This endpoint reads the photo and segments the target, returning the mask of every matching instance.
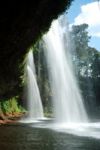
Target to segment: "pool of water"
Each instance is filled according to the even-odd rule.
[[[45,127],[45,124],[39,123],[31,123],[27,124],[23,123],[19,123],[17,124],[1,125],[0,128],[0,150],[100,150],[100,139],[98,138],[94,138],[90,136],[80,136],[62,131],[50,128]],[[47,124],[49,124],[48,122]]]

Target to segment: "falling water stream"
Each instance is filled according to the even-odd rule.
[[[28,52],[27,60],[26,69],[25,69],[27,76],[26,78],[27,82],[27,101],[28,115],[27,120],[31,120],[35,121],[33,120],[43,119],[44,115],[43,112],[43,108],[41,99],[38,86],[37,84],[36,77],[35,68],[33,54],[31,49],[29,53]]]
[[[68,31],[65,29],[69,27],[68,26],[66,20],[64,16],[62,16],[57,20],[53,21],[53,22],[50,29],[48,33],[43,36],[43,39],[45,43],[45,47],[44,52],[45,53],[48,67],[48,69],[53,95],[54,113],[56,121],[60,123],[79,123],[86,122],[89,120],[88,119],[84,105],[83,100],[80,93],[74,73],[71,61],[70,50],[70,44],[68,35]],[[67,42],[66,40],[67,38]]]

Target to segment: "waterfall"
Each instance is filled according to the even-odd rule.
[[[88,120],[87,114],[84,106],[83,101],[76,79],[74,75],[73,67],[71,61],[70,51],[71,44],[69,40],[68,28],[68,24],[66,20],[65,16],[61,16],[57,19],[59,20],[54,20],[48,33],[43,36],[44,43],[44,51],[46,58],[48,67],[49,77],[50,79],[53,96],[52,98],[53,104],[54,105],[53,108],[56,121],[62,123],[76,123],[87,122]]]
[[[27,75],[26,74],[27,86],[27,102],[28,114],[28,118],[26,119],[31,120],[43,119],[44,115],[43,117],[43,108],[40,96],[39,89],[37,84],[36,77],[35,68],[33,54],[31,49],[30,52],[28,54],[27,58],[27,62],[25,71]]]

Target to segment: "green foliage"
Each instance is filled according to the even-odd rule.
[[[14,97],[9,100],[3,101],[0,102],[0,110],[4,113],[16,113],[25,112],[24,108],[21,107],[23,106],[18,105],[18,101],[17,97]]]
[[[74,43],[74,49],[72,52],[72,57],[74,66],[75,64],[76,72],[76,76],[77,76],[79,80],[79,84],[87,107],[88,105],[88,108],[87,108],[92,116],[94,115],[94,112],[96,112],[97,107],[100,108],[100,100],[99,102],[100,96],[100,76],[100,52],[96,50],[96,49],[89,46],[88,45],[89,39],[90,41],[90,37],[87,32],[88,26],[87,24],[81,24],[83,25],[74,26],[72,27],[71,36],[72,34],[72,39]]]
[[[72,28],[72,32],[71,33],[72,39],[74,43],[75,48],[77,55],[78,58],[81,58],[81,56],[83,60],[85,56],[85,59],[88,52],[87,50],[88,48],[88,43],[90,39],[90,36],[88,36],[88,31],[87,33],[88,25],[87,24],[84,24],[75,26],[73,24]]]
[[[99,69],[100,63],[100,54],[96,49],[89,46],[88,45],[88,44],[90,37],[88,34],[87,30],[88,26],[87,24],[81,24],[83,25],[74,26],[72,27],[72,31],[71,33],[73,42],[74,42],[73,59],[74,63],[77,65],[78,73],[79,75],[83,75],[85,78],[85,76],[93,78],[98,76],[100,73]]]

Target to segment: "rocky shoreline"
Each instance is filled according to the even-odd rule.
[[[24,117],[24,113],[9,113],[5,114],[1,113],[0,116],[0,125],[4,124],[13,123],[15,122],[15,124],[17,120],[18,121],[23,115]]]

